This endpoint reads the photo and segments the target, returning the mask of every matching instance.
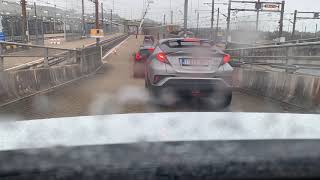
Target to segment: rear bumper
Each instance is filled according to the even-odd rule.
[[[192,78],[174,77],[170,77],[163,80],[156,85],[152,85],[154,89],[167,89],[169,88],[176,91],[192,91],[196,90],[203,91],[211,91],[228,90],[232,90],[231,85],[227,83],[224,79],[220,78]]]

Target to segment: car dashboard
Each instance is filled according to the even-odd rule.
[[[127,179],[149,179],[162,180],[181,179],[185,180],[206,179],[307,179],[320,177],[320,143],[316,140],[274,140],[264,141],[252,140],[250,141],[225,141],[181,142],[143,142],[132,144],[124,144],[89,146],[67,147],[58,147],[43,149],[32,149],[0,152],[0,179],[4,179],[8,180],[15,179],[87,179]]]

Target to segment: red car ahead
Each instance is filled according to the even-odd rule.
[[[135,56],[134,61],[133,74],[134,78],[138,78],[139,77],[144,78],[145,68],[145,63],[149,56],[153,53],[154,49],[154,47],[150,46],[143,46],[145,47],[141,47],[138,52],[133,56]]]

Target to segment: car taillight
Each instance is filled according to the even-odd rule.
[[[141,56],[139,52],[137,53],[136,54],[136,58],[135,56],[136,61],[140,61],[141,60]]]
[[[151,53],[155,52],[154,51],[154,48],[150,48],[147,50]]]
[[[231,60],[231,56],[229,54],[225,54],[223,58],[223,64],[229,63]]]
[[[169,62],[165,53],[161,52],[156,55],[157,60],[163,63],[169,64]]]
[[[184,38],[184,42],[200,42],[200,39],[194,38]]]

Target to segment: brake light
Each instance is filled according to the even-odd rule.
[[[147,50],[151,53],[155,52],[154,51],[154,48],[150,48]]]
[[[162,52],[158,53],[156,56],[157,60],[163,63],[169,64],[166,54]]]
[[[187,42],[199,42],[200,40],[196,38],[185,38],[184,41]]]
[[[223,64],[229,63],[231,60],[231,56],[229,54],[225,54],[223,58]]]
[[[141,60],[141,56],[139,52],[135,54],[137,55],[135,57],[136,61],[140,61]]]

